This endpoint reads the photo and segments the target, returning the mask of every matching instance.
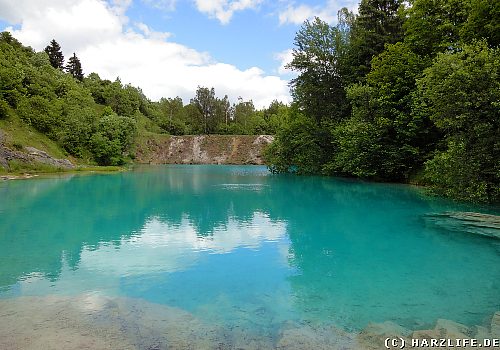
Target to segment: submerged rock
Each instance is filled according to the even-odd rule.
[[[494,315],[491,322],[491,334],[493,338],[500,338],[500,311],[497,311]]]
[[[443,213],[429,214],[425,216],[426,221],[448,230],[456,232],[463,232],[486,236],[500,239],[500,216],[495,215],[471,212],[445,212]]]
[[[53,296],[39,297],[20,297],[0,300],[0,349],[7,350],[26,349],[30,350],[47,349],[55,350],[72,349],[102,350],[107,349],[141,350],[194,349],[214,350],[227,349],[255,350],[260,349],[298,350],[309,349],[322,350],[372,350],[385,349],[385,338],[403,337],[410,344],[412,339],[498,338],[500,334],[500,312],[495,313],[491,322],[491,330],[484,327],[470,327],[448,320],[438,320],[434,329],[416,331],[412,332],[392,322],[372,323],[360,332],[348,332],[334,326],[322,325],[300,324],[290,321],[280,323],[277,330],[231,326],[203,319],[179,308],[151,303],[140,299],[102,296],[96,292],[72,297]]]

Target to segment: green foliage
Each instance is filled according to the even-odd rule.
[[[54,128],[57,127],[60,121],[61,109],[61,105],[59,101],[49,99],[40,95],[35,95],[33,96],[23,98],[19,104],[17,111],[19,115],[25,122],[34,127],[41,132],[54,136]]]
[[[352,106],[352,117],[334,129],[333,134],[338,146],[334,161],[326,166],[328,172],[387,180],[399,181],[408,179],[411,174],[421,167],[425,157],[436,141],[436,135],[428,118],[424,115],[416,113],[413,109],[413,92],[416,88],[416,80],[427,63],[401,43],[387,46],[386,51],[373,59],[371,72],[366,76],[366,85],[355,84],[348,88],[348,96]]]
[[[7,102],[2,98],[0,98],[0,119],[4,119],[8,118],[9,114],[9,106]]]
[[[407,11],[407,19],[404,25],[405,33],[405,40],[409,45],[413,51],[420,55],[434,55],[439,52],[443,52],[449,49],[456,48],[460,39],[460,31],[467,19],[468,13],[470,10],[470,1],[462,0],[415,0]]]
[[[198,87],[196,92],[196,96],[191,100],[191,104],[195,106],[199,113],[195,115],[200,117],[200,120],[197,122],[201,125],[203,133],[207,134],[212,133],[215,129],[217,124],[216,115],[216,101],[215,92],[214,88]]]
[[[292,93],[294,99],[306,115],[314,118],[319,125],[324,120],[340,120],[346,112],[346,102],[342,72],[342,58],[346,49],[345,35],[337,28],[330,26],[325,22],[316,17],[312,22],[306,21],[297,33],[295,38],[292,61],[288,64],[288,68],[299,72],[299,76],[291,81]]]
[[[489,150],[484,154],[485,149],[482,147],[475,147],[465,140],[451,138],[448,143],[445,151],[439,152],[430,160],[426,163],[425,170],[425,180],[433,185],[433,189],[436,193],[459,199],[480,202],[497,202],[500,198],[500,168],[498,161],[500,154],[500,145],[498,141],[495,143],[496,150]],[[485,169],[486,163],[490,163],[489,169]],[[491,158],[495,156],[498,158]]]
[[[137,89],[129,85],[123,85],[118,77],[113,83],[106,81],[103,82],[102,96],[106,105],[111,107],[116,114],[128,117],[133,118],[138,111],[141,104],[142,95]]]
[[[45,52],[37,53],[24,47],[7,33],[1,33],[0,41],[0,114],[3,119],[9,114],[20,119],[57,142],[64,150],[77,157],[92,158],[101,164],[118,164],[123,162],[128,150],[131,146],[136,129],[135,120],[131,119],[147,101],[140,90],[127,85],[123,87],[118,79],[114,84],[108,81],[101,81],[97,74],[91,74],[83,84],[78,83],[83,79],[80,62],[75,54],[68,62],[68,75],[60,69],[61,56],[57,55],[60,48],[54,40]],[[108,102],[108,106],[99,106],[94,99],[94,95],[101,98],[101,102]],[[57,69],[53,67],[54,57],[59,59]],[[114,114],[113,109],[123,113],[124,117]],[[106,110],[102,118],[98,117],[102,109]]]
[[[435,157],[426,164],[425,175],[437,191],[462,198],[468,198],[478,201],[500,201],[500,51],[496,49],[489,49],[484,41],[472,45],[463,47],[461,51],[454,53],[446,53],[439,55],[432,66],[426,69],[418,84],[421,101],[426,107],[425,111],[439,128],[446,134],[445,150],[437,150]]]
[[[461,29],[460,36],[467,42],[471,42],[476,39],[485,39],[490,47],[500,47],[500,1],[482,0],[471,0],[471,4],[469,14],[467,20]]]
[[[282,173],[313,174],[321,171],[321,166],[324,162],[325,154],[325,144],[327,136],[317,124],[315,121],[297,112],[293,112],[290,118],[290,123],[281,128],[276,135],[276,139],[265,151],[264,157],[270,169],[274,173]]]
[[[348,54],[349,77],[350,82],[362,81],[364,77],[370,70],[372,58],[382,52],[386,44],[393,44],[403,39],[403,31],[402,26],[404,21],[404,17],[402,13],[404,1],[400,0],[362,0],[358,9],[359,14],[353,19],[351,24],[350,39]]]
[[[127,149],[131,146],[136,130],[135,123],[133,119],[126,117],[122,117],[115,114],[111,114],[109,115],[104,115],[99,121],[97,127],[97,132],[93,134],[90,140],[91,148],[96,159],[99,165],[121,165],[125,163],[124,157]]]

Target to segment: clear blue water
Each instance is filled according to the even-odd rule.
[[[202,321],[271,334],[290,322],[320,325],[331,324],[350,331],[363,329],[368,323],[390,321],[412,329],[429,327],[440,317],[469,325],[483,325],[500,306],[500,241],[464,233],[447,231],[425,220],[426,214],[450,211],[500,212],[496,209],[455,203],[427,196],[420,190],[410,186],[368,183],[331,178],[270,175],[264,166],[150,166],[119,174],[51,177],[33,180],[0,182],[0,298],[11,301],[21,296],[76,296],[92,292],[105,296],[134,298],[184,310]]]

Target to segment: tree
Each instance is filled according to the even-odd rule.
[[[351,82],[362,81],[364,77],[370,70],[372,58],[382,52],[386,44],[393,44],[403,39],[403,25],[404,19],[402,12],[404,0],[362,0],[358,10],[359,14],[355,18],[353,22],[351,19],[350,43],[348,56],[350,68],[349,79]]]
[[[159,102],[156,103],[158,107],[158,112],[153,118],[160,127],[171,134],[176,135],[183,135],[186,131],[186,124],[187,114],[184,108],[182,99],[179,97],[174,98],[161,98]]]
[[[490,47],[500,47],[500,1],[482,0],[471,0],[471,4],[469,14],[466,22],[461,29],[460,34],[463,39],[467,42],[471,42],[475,39],[485,39]]]
[[[105,115],[101,118],[97,124],[97,131],[91,136],[90,143],[94,157],[100,165],[119,165],[124,163],[124,154],[131,146],[136,130],[136,125],[133,119],[116,115],[115,113],[108,110]]]
[[[51,65],[55,68],[63,70],[64,68],[64,57],[60,46],[56,41],[54,38],[50,43],[44,50],[44,51],[48,54]]]
[[[264,156],[266,162],[270,170],[274,173],[286,173],[313,174],[321,172],[321,166],[324,162],[324,150],[321,146],[322,141],[320,138],[319,126],[310,118],[306,117],[295,109],[290,117],[290,122],[278,130],[275,140],[265,151]]]
[[[438,55],[433,65],[425,70],[423,76],[418,82],[419,97],[426,113],[445,135],[445,140],[432,159],[426,163],[425,172],[426,179],[433,185],[436,191],[453,197],[478,201],[496,202],[500,200],[500,53],[500,49],[489,49],[485,41],[462,47],[458,52],[449,52]]]
[[[405,41],[413,51],[422,56],[435,56],[437,53],[456,48],[460,39],[460,30],[466,21],[470,8],[470,1],[464,0],[415,0],[412,5],[407,10],[407,19],[403,26],[405,31]]]
[[[195,98],[191,99],[191,103],[197,108],[202,119],[201,121],[203,133],[208,134],[215,130],[216,124],[217,124],[215,119],[217,102],[216,101],[215,92],[214,88],[209,89],[205,87],[198,87],[197,89]]]
[[[238,124],[240,128],[239,133],[244,134],[251,134],[251,131],[249,129],[250,124],[250,120],[255,113],[255,109],[253,101],[244,101],[242,97],[238,97],[238,103],[234,105],[234,122]]]
[[[299,76],[291,81],[292,94],[295,101],[306,115],[315,119],[319,125],[324,120],[339,120],[343,118],[347,109],[341,63],[346,47],[345,39],[341,31],[316,17],[313,21],[306,20],[295,37],[292,61],[288,64],[288,68],[299,72]]]
[[[84,76],[82,70],[81,64],[79,59],[78,58],[75,53],[74,53],[72,57],[70,58],[66,67],[66,71],[71,74],[74,78],[81,82],[82,81],[83,81]]]
[[[397,181],[406,180],[419,169],[436,142],[437,133],[427,115],[415,112],[413,97],[416,87],[416,80],[428,63],[410,50],[408,46],[400,42],[395,44],[386,46],[386,50],[372,59],[372,68],[366,79],[366,84],[353,84],[348,89],[348,96],[352,104],[352,117],[335,130],[335,139],[338,144],[337,152],[332,170],[351,175]]]

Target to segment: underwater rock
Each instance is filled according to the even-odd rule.
[[[430,222],[442,228],[456,232],[463,232],[486,236],[500,239],[500,216],[495,215],[470,212],[445,212],[443,213],[428,214],[424,216],[427,222]]]
[[[436,323],[435,330],[439,334],[444,338],[468,338],[472,336],[472,331],[466,326],[462,324],[454,322],[450,320],[442,319],[438,319]]]
[[[317,328],[305,325],[298,327],[283,330],[276,347],[277,350],[301,350],[305,349],[326,350],[335,350],[346,349],[359,350],[364,349],[357,341],[355,334],[345,332],[339,329],[332,327],[319,327]]]
[[[390,338],[407,338],[411,333],[411,331],[393,322],[388,321],[381,323],[370,323],[364,330],[360,332],[358,338],[364,349],[375,350],[384,348],[385,339]]]
[[[500,338],[500,311],[497,311],[494,315],[491,322],[491,336],[494,338]]]

